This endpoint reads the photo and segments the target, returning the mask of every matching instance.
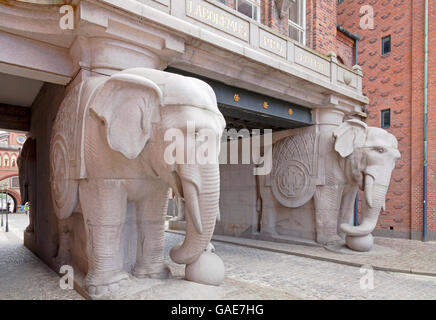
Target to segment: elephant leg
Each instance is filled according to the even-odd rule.
[[[137,244],[137,254],[136,263],[132,274],[140,278],[148,277],[153,278],[167,278],[172,274],[164,262],[164,245],[165,217],[167,212],[168,206],[169,188],[163,184],[153,184],[152,188],[143,199],[136,204],[137,210],[138,239]]]
[[[341,240],[338,234],[338,221],[340,208],[342,197],[343,187],[336,185],[319,186],[315,193],[314,199],[315,209],[316,231],[316,242],[322,244],[326,244],[330,242]]]
[[[276,209],[273,204],[273,198],[274,196],[271,190],[267,190],[269,191],[262,192],[261,196],[258,201],[261,213],[261,233],[268,235],[277,235],[276,226]]]
[[[71,255],[70,240],[71,242],[70,235],[71,231],[69,227],[68,219],[59,219],[58,222],[58,249],[57,254],[55,258],[55,263],[58,271],[63,265],[71,265]]]
[[[88,266],[88,273],[85,280],[86,287],[91,295],[97,297],[118,289],[118,283],[128,278],[128,274],[123,269],[123,260],[121,236],[126,214],[127,204],[127,193],[120,180],[110,180],[96,179],[94,180],[82,181],[79,186],[79,195],[85,223],[87,236]]]
[[[348,192],[344,193],[342,200],[340,212],[340,216],[338,226],[339,226],[344,223],[351,225],[353,225],[354,219],[354,211],[355,201],[357,194],[358,190],[358,186],[356,186],[351,188]],[[345,237],[345,236],[341,231],[340,233],[341,237]]]

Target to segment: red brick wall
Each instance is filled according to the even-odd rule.
[[[436,185],[436,112],[435,108],[436,104],[436,32],[436,5],[435,1],[430,1],[429,16],[429,85],[428,83],[429,90],[428,94],[429,98],[429,121],[428,125],[429,131],[429,143],[428,147],[429,151],[428,158],[429,156],[429,173],[428,177],[429,181],[428,204],[428,227],[431,231],[436,230],[436,191],[435,187]]]
[[[338,57],[338,60],[341,61],[342,59],[342,63],[349,67],[353,67],[355,64],[355,56],[354,49],[355,43],[354,39],[351,38],[342,32],[338,31],[336,39],[337,43],[337,48],[336,52]]]
[[[397,164],[392,177],[390,190],[387,197],[387,211],[382,214],[377,227],[399,236],[420,236],[422,227],[423,129],[423,99],[424,67],[423,63],[424,43],[424,0],[408,1],[390,1],[374,2],[375,30],[364,30],[360,28],[360,10],[362,3],[351,0],[346,0],[338,6],[338,23],[351,32],[358,33],[361,39],[359,47],[359,62],[364,72],[363,91],[370,98],[368,125],[380,127],[380,110],[391,108],[391,126],[388,130],[397,137],[402,158]],[[436,217],[435,210],[436,194],[434,190],[436,161],[429,162],[429,231],[436,231]],[[436,159],[436,134],[434,120],[429,120],[429,159]],[[430,32],[430,48],[436,48],[435,2],[430,0],[432,8]],[[392,50],[391,55],[381,56],[381,37],[391,34]],[[433,74],[430,69],[430,87],[436,83],[436,55],[430,55],[430,59],[433,63]],[[435,103],[436,93],[429,92],[430,105]],[[391,232],[391,227],[395,231],[400,231],[400,233]],[[434,119],[434,113],[428,117]]]
[[[412,226],[413,230],[422,230],[423,220],[422,210],[423,188],[423,160],[424,154],[423,150],[424,96],[424,0],[413,1],[413,21],[412,30],[414,39],[412,49],[413,58],[412,81],[412,108],[413,112],[412,119],[412,187],[411,191],[412,195]],[[428,212],[428,232],[436,232],[436,149],[436,111],[434,107],[436,103],[436,92],[435,88],[436,82],[436,4],[434,0],[429,0],[429,37],[428,88],[428,174],[428,200],[427,204]],[[434,234],[431,238],[435,241],[436,237]]]
[[[353,54],[354,42],[350,43],[350,39],[346,40],[346,36],[341,34],[337,40],[337,31],[336,27],[337,21],[337,0],[306,0],[306,45],[316,50],[321,53],[326,54],[330,51],[337,52],[348,61]],[[281,20],[274,0],[261,0],[261,23],[287,36],[288,36],[288,12]],[[224,0],[225,4],[235,9],[235,0]],[[350,63],[352,67],[355,63]]]
[[[337,0],[307,0],[306,3],[307,13],[306,17],[307,21],[307,45],[321,53],[326,54],[330,51],[337,52],[336,30],[337,18]]]

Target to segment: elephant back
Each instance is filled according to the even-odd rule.
[[[296,208],[301,206],[308,202],[313,196],[316,190],[316,185],[323,184],[323,167],[320,160],[319,153],[319,133],[316,126],[297,129],[292,130],[288,136],[276,142],[273,147],[273,166],[271,174],[271,186],[273,194],[279,203],[288,208]]]
[[[86,170],[84,162],[83,149],[84,118],[88,109],[90,102],[105,78],[92,78],[77,85],[68,93],[60,106],[53,126],[50,147],[50,181],[53,207],[58,218],[63,219],[68,218],[77,204],[78,196],[78,186],[79,180],[86,177]]]

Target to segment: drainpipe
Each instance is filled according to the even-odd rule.
[[[423,241],[427,241],[427,191],[428,187],[427,182],[428,146],[428,13],[428,0],[425,0],[425,34],[424,32],[425,41],[424,46],[425,46],[424,69],[424,155],[423,190]]]

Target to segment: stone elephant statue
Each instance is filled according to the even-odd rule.
[[[323,137],[316,125],[311,127],[299,129],[291,136],[280,140],[274,145],[273,162],[273,170],[271,176],[271,193],[281,207],[292,208],[291,212],[300,214],[304,205],[313,199],[313,209],[308,209],[314,211],[315,241],[323,245],[339,241],[344,235],[348,247],[357,251],[369,251],[373,244],[372,232],[376,226],[380,211],[385,205],[385,198],[390,182],[391,174],[400,155],[396,138],[385,130],[374,127],[369,127],[362,121],[355,119],[347,120]],[[277,224],[277,205],[264,205],[267,209],[262,213],[261,230],[264,234],[275,235]],[[352,226],[355,199],[359,189],[364,191],[362,218],[359,226]],[[303,226],[300,220],[296,228]]]
[[[174,143],[188,154],[198,147],[198,134],[204,129],[215,134],[217,147],[225,126],[225,121],[217,106],[216,98],[212,88],[203,81],[166,72],[142,68],[124,70],[110,77],[90,78],[74,88],[63,101],[57,116],[52,133],[50,155],[51,188],[54,208],[58,219],[67,219],[78,207],[82,212],[85,224],[87,240],[88,272],[84,283],[91,297],[99,297],[117,289],[119,283],[129,276],[123,268],[122,240],[121,236],[128,202],[136,204],[137,238],[136,262],[131,273],[137,277],[167,278],[170,274],[168,267],[164,265],[164,229],[170,188],[186,201],[187,221],[186,236],[182,244],[171,249],[170,256],[176,263],[190,265],[196,262],[209,246],[219,212],[219,179],[218,150],[215,162],[202,164],[167,161],[167,148],[175,142],[164,139],[167,131],[177,129],[183,133],[182,140]],[[187,134],[187,121],[195,122],[195,133]],[[204,282],[217,285],[219,281]]]
[[[29,202],[30,207],[29,212],[29,224],[25,231],[28,233],[34,233],[34,225],[36,210],[36,204],[37,198],[36,189],[37,191],[36,183],[37,179],[36,174],[37,173],[36,166],[36,140],[29,137],[25,142],[18,158],[17,163],[19,170],[19,174],[20,192],[22,199],[22,204]]]

